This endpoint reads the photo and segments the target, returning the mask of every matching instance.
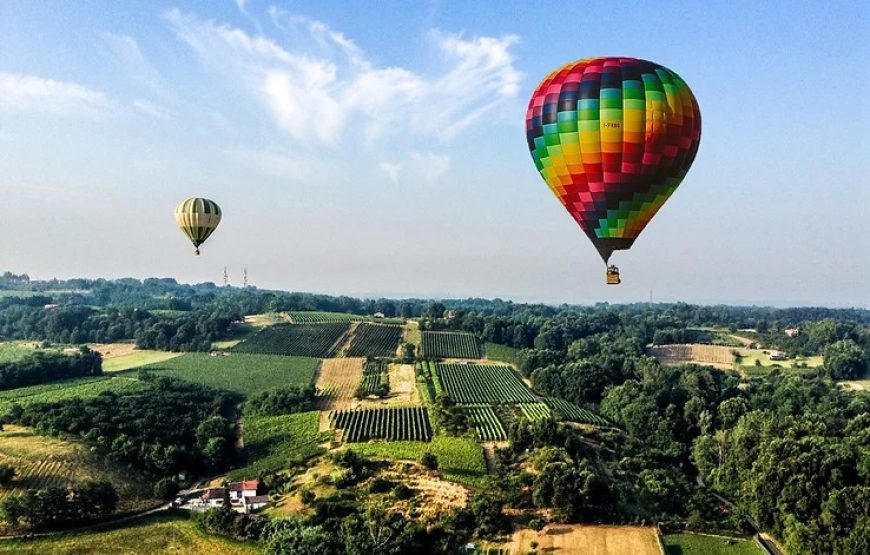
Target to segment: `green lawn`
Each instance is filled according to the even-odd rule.
[[[159,555],[182,554],[219,555],[254,555],[262,552],[262,547],[252,543],[240,543],[202,532],[187,514],[180,511],[140,518],[117,529],[108,529],[55,536],[24,541],[16,540],[0,541],[0,554],[33,555],[69,555],[138,554]]]
[[[522,351],[513,347],[492,343],[485,343],[486,357],[489,360],[493,360],[505,362],[519,367],[522,362]]]
[[[664,543],[667,555],[759,555],[763,553],[751,539],[736,538],[732,539],[688,533],[672,534],[664,536]]]
[[[4,413],[13,402],[21,405],[42,402],[52,402],[75,398],[87,398],[94,397],[105,391],[128,391],[138,388],[140,384],[135,378],[102,376],[98,377],[84,377],[15,389],[0,391],[0,414]]]
[[[212,356],[206,353],[188,353],[176,358],[140,368],[158,375],[164,375],[246,395],[250,395],[278,387],[292,385],[306,386],[312,383],[315,371],[319,361],[315,358],[233,353]]]
[[[287,415],[263,417],[245,417],[242,421],[244,446],[249,465],[229,472],[229,479],[255,478],[260,471],[275,471],[295,466],[324,452],[318,445],[322,438],[318,432],[319,420],[319,411],[307,412]]]
[[[395,460],[410,460],[419,461],[424,453],[430,452],[437,456],[440,470],[447,479],[470,486],[481,486],[487,473],[482,448],[476,441],[468,438],[437,435],[429,442],[404,441],[392,442],[376,441],[365,443],[348,444],[348,448],[368,457]]]
[[[34,351],[35,342],[13,341],[0,343],[0,362],[14,362],[23,358]]]
[[[166,361],[183,355],[182,353],[147,350],[135,351],[129,354],[103,360],[102,367],[105,372],[114,372],[136,368],[147,365]]]
[[[767,367],[779,366],[785,368],[790,368],[804,364],[808,367],[813,368],[823,366],[823,356],[800,357],[793,359],[775,361],[770,359],[769,355],[765,354],[762,350],[758,350],[743,348],[738,348],[737,350],[741,355],[739,366],[755,366],[757,360],[762,366]]]

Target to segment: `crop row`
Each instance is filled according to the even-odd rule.
[[[359,356],[376,357],[389,357],[394,355],[402,335],[402,327],[393,325],[383,325],[363,323],[358,326],[350,346],[347,352],[347,356],[355,357]]]
[[[578,406],[561,398],[550,397],[545,399],[546,404],[550,407],[557,418],[563,419],[575,422],[603,426],[608,424],[607,420],[599,415],[587,409]]]
[[[454,402],[461,404],[508,404],[513,403],[536,402],[536,398],[526,387],[510,367],[501,365],[459,364],[436,364],[437,374],[445,391]]]
[[[335,350],[349,329],[349,324],[339,322],[319,324],[280,324],[264,328],[249,338],[232,348],[233,351],[246,353],[318,357],[329,357]]]
[[[366,395],[382,395],[389,391],[388,363],[381,361],[370,361],[365,363],[362,376],[361,386]]]
[[[517,407],[520,411],[523,417],[533,422],[550,418],[552,415],[551,411],[548,405],[542,402],[536,403],[525,403],[517,405]]]
[[[507,434],[502,423],[491,406],[487,405],[464,406],[463,409],[469,426],[474,429],[479,439],[483,441],[502,441],[507,440]]]
[[[427,358],[454,358],[477,359],[482,358],[481,346],[477,338],[473,334],[454,332],[444,332],[422,331],[422,355]]]
[[[332,412],[330,416],[333,427],[344,431],[344,441],[349,442],[363,442],[372,439],[383,439],[393,441],[430,441],[432,437],[432,429],[427,410],[422,407],[402,407],[400,408],[385,408],[354,410],[343,410]]]

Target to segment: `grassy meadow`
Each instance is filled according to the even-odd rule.
[[[255,477],[260,471],[275,471],[299,464],[323,452],[318,445],[322,437],[318,430],[320,413],[316,411],[295,414],[264,417],[245,417],[242,422],[244,445],[250,464],[229,473],[229,479],[239,479]]]
[[[0,434],[0,463],[9,464],[16,468],[17,473],[11,485],[0,488],[0,500],[10,495],[16,495],[27,489],[37,489],[52,486],[63,486],[86,479],[106,479],[113,483],[120,494],[119,511],[129,511],[146,507],[155,502],[151,497],[149,487],[133,471],[116,467],[94,453],[83,443],[39,435],[29,428],[16,425],[6,424]]]
[[[126,370],[169,360],[181,356],[183,353],[148,350],[135,350],[132,352],[118,357],[104,358],[102,366],[104,372],[114,372]]]
[[[76,378],[10,390],[0,391],[0,414],[5,413],[9,406],[14,403],[22,405],[31,403],[50,402],[76,398],[87,398],[94,397],[105,391],[113,391],[117,392],[134,390],[140,386],[139,381],[133,377],[107,376]]]
[[[486,359],[505,362],[518,367],[522,364],[522,351],[513,347],[492,343],[486,343],[485,346]]]
[[[209,555],[254,555],[262,552],[262,547],[252,543],[240,543],[200,531],[188,515],[179,511],[146,517],[131,523],[125,523],[124,528],[99,530],[28,540],[12,540],[0,541],[0,554],[31,555],[90,555],[113,554],[171,555],[186,554]]]
[[[140,368],[156,375],[163,375],[193,382],[220,389],[234,391],[247,396],[278,387],[292,385],[305,386],[311,384],[319,361],[315,358],[234,353],[213,355],[205,353],[187,353],[182,356]]]
[[[751,539],[735,538],[731,539],[721,537],[687,533],[681,534],[664,535],[665,555],[761,555],[762,551]]]
[[[470,486],[481,486],[487,474],[486,467],[481,446],[471,438],[435,435],[431,442],[405,441],[374,441],[366,443],[349,444],[348,448],[368,457],[392,460],[411,460],[419,462],[424,453],[431,452],[438,458],[439,468],[446,479]]]

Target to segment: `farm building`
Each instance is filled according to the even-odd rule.
[[[229,490],[230,502],[237,509],[246,510],[247,503],[249,499],[266,497],[257,495],[257,489],[260,485],[259,480],[245,480],[241,482],[230,482],[226,488],[210,488],[206,490],[202,497],[204,504],[208,507],[219,507],[224,504],[224,489]]]
[[[259,485],[258,480],[246,480],[239,482],[231,482],[227,485],[230,492],[230,496],[232,500],[240,500],[244,498],[257,496],[257,492]]]
[[[799,335],[800,335],[800,328],[794,327],[796,328],[786,328],[783,332],[789,337],[795,337]]]
[[[264,495],[256,496],[244,497],[243,502],[244,508],[246,513],[254,512],[264,507],[268,504],[269,500],[268,496]]]

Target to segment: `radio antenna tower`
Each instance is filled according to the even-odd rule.
[[[244,267],[243,272],[243,287],[246,288],[248,287],[248,269]]]
[[[224,286],[227,287],[229,286],[228,279],[227,267],[225,265],[223,272],[223,276]]]

